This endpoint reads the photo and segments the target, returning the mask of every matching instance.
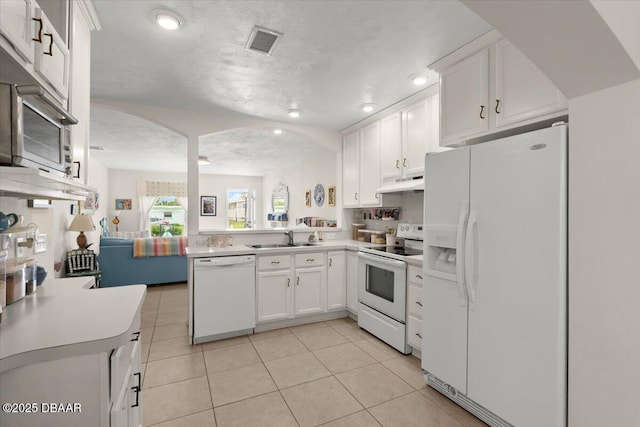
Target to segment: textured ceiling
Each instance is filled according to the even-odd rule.
[[[382,109],[420,90],[408,80],[408,75],[426,70],[426,66],[489,30],[490,26],[457,0],[428,1],[186,1],[94,0],[103,29],[92,34],[92,96],[117,101],[212,113],[235,112],[263,119],[331,130],[340,130],[365,118],[358,105],[374,102]],[[284,33],[272,56],[246,51],[244,47],[254,24]],[[150,11],[155,8],[169,9],[182,16],[186,22],[179,31],[164,31],[151,20]],[[284,111],[290,108],[299,108],[303,114],[298,120],[289,118]],[[108,135],[98,135],[92,130],[92,139],[101,139],[108,146]],[[272,143],[262,145],[271,149],[280,143],[270,135]],[[243,138],[235,134],[232,140],[238,143]]]

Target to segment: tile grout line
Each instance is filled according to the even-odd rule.
[[[253,343],[250,339],[249,341],[251,345],[254,350],[258,355],[264,368],[267,372],[277,391],[292,417],[293,417],[295,423],[300,427],[300,423],[296,417],[277,384],[274,379],[271,373],[267,367],[265,363],[260,354],[253,344]]]

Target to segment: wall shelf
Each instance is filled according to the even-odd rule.
[[[18,167],[2,166],[0,169],[0,196],[16,197],[25,199],[30,198],[58,200],[63,200],[84,201],[89,193],[98,191],[96,189],[77,182],[36,169]]]

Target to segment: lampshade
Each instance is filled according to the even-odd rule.
[[[93,231],[95,228],[94,224],[90,215],[76,215],[73,220],[69,228],[69,231],[79,231],[77,232]]]

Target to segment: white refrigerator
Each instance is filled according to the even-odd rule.
[[[549,128],[440,153],[427,153],[425,167],[425,227],[422,366],[429,384],[492,426],[545,427],[566,426],[567,352],[567,125],[561,124]]]

